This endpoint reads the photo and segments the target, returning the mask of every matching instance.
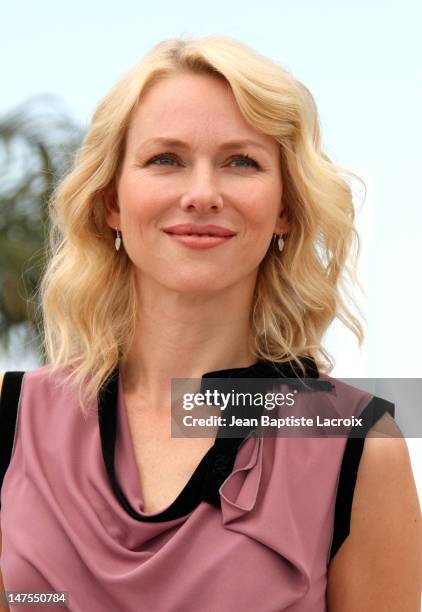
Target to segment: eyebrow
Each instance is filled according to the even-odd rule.
[[[172,147],[177,147],[183,149],[189,149],[189,144],[186,142],[175,138],[159,137],[154,137],[143,142],[137,147],[136,152],[139,153],[143,147],[156,144]],[[220,144],[219,150],[225,150],[245,147],[246,146],[253,146],[259,148],[268,153],[270,152],[266,146],[251,139],[242,139],[238,140],[227,141],[221,145]]]

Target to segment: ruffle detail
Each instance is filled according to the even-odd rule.
[[[222,484],[219,489],[225,525],[240,516],[245,512],[249,512],[254,508],[257,498],[262,470],[262,461],[263,439],[254,432],[244,441],[239,449],[234,469]]]

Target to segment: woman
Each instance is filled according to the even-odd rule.
[[[347,441],[343,438],[256,438],[223,443],[215,438],[170,437],[171,379],[291,376],[324,377],[332,363],[320,340],[335,315],[362,340],[362,329],[339,291],[347,258],[356,239],[352,194],[343,171],[321,151],[316,107],[308,90],[283,68],[224,36],[193,40],[171,39],[159,44],[111,90],[98,107],[71,172],[58,187],[51,204],[51,259],[41,286],[48,365],[24,375],[12,461],[2,486],[3,577],[5,590],[68,591],[70,610],[245,611],[418,610],[420,584],[420,511],[404,439],[366,436],[356,481],[341,475],[340,484],[354,492],[350,524],[339,510],[337,486]],[[1,401],[11,405],[12,377]],[[368,398],[361,392],[355,406],[363,407]],[[393,423],[386,413],[376,426]]]

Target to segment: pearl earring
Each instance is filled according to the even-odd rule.
[[[118,229],[116,229],[116,233],[115,246],[116,251],[119,251],[121,244],[121,239],[120,234]]]
[[[283,250],[284,246],[284,240],[282,235],[281,234],[278,238],[278,248],[280,252]],[[274,239],[277,235],[278,234],[274,234]]]

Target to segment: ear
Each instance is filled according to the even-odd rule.
[[[285,234],[289,232],[290,230],[290,224],[288,218],[287,211],[284,209],[280,214],[277,219],[274,231],[274,233],[281,234]]]
[[[110,185],[102,193],[102,199],[104,207],[105,213],[105,218],[108,225],[113,229],[120,229],[120,209],[118,205],[117,200],[115,189]]]

